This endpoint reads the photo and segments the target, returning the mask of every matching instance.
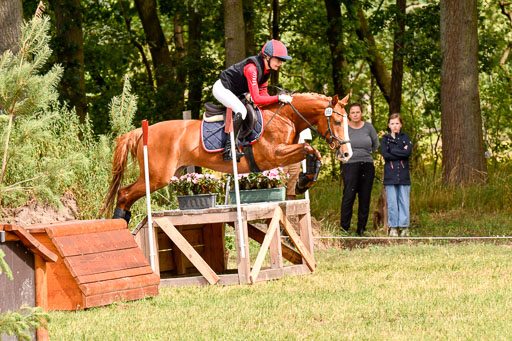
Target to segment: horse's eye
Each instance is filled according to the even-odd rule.
[[[341,121],[338,121],[334,120],[334,125],[336,125],[340,126],[341,125]]]

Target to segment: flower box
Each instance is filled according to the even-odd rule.
[[[189,195],[177,196],[178,200],[178,203],[180,210],[203,209],[215,207],[216,203],[216,199],[217,193],[211,193],[207,194],[203,194]]]
[[[272,202],[270,201],[284,201],[286,197],[286,187],[279,187],[277,188],[256,189],[248,190],[240,190],[240,202],[243,203]],[[236,204],[235,190],[230,191],[230,204]]]

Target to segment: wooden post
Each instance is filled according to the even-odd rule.
[[[313,258],[311,254],[298,235],[282,210],[281,210],[281,217],[280,221],[292,242],[297,248],[299,252],[305,260],[306,264],[313,273],[316,266]]]
[[[48,295],[47,276],[46,263],[44,259],[38,254],[34,254],[35,264],[35,273],[36,301],[36,305],[42,308],[46,313],[48,309]],[[49,333],[45,328],[41,327],[36,330],[36,337],[38,341],[45,341],[49,339]]]
[[[313,251],[314,247],[313,242],[313,238],[311,224],[311,217],[309,212],[303,216],[299,216],[299,223],[300,235],[301,239],[311,254],[312,258],[313,256]]]

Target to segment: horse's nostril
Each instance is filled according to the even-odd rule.
[[[345,158],[349,157],[350,154],[347,152],[346,152],[343,154]]]

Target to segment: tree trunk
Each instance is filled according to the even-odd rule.
[[[57,61],[64,67],[64,72],[59,87],[61,98],[69,102],[70,106],[74,107],[81,123],[85,122],[87,109],[85,79],[84,74],[85,65],[84,58],[82,23],[82,10],[80,0],[49,0],[54,11],[56,20],[56,45]]]
[[[406,0],[397,0],[396,3],[397,10],[396,17],[396,27],[394,37],[392,72],[389,108],[389,114],[397,113],[401,113],[401,104],[403,72],[403,67],[405,35],[406,4]]]
[[[280,40],[280,30],[279,26],[280,18],[280,7],[279,0],[272,0],[272,24],[271,31],[272,33],[271,38],[276,40]],[[273,70],[271,70],[271,84],[278,85],[279,81],[279,73]]]
[[[243,14],[243,0],[223,0],[224,10],[225,45],[226,53],[226,67],[228,67],[235,63],[239,62],[245,58],[245,34]]]
[[[188,49],[189,67],[188,71],[189,87],[189,91],[188,106],[192,113],[192,119],[199,119],[199,115],[201,108],[202,91],[204,79],[205,78],[201,68],[201,37],[202,17],[202,13],[190,7],[189,12],[189,34]]]
[[[391,78],[382,57],[377,48],[375,41],[368,24],[367,20],[359,2],[351,0],[343,0],[343,2],[347,8],[349,16],[356,24],[356,32],[360,40],[364,42],[368,50],[368,55],[367,59],[370,66],[370,69],[376,80],[378,86],[388,104],[390,103],[391,82]]]
[[[136,7],[142,24],[151,55],[158,92],[157,97],[157,111],[162,113],[162,116],[157,119],[178,119],[182,117],[183,106],[178,105],[183,95],[176,86],[175,76],[175,66],[172,60],[167,42],[163,32],[157,12],[155,0],[135,0]]]
[[[175,65],[176,73],[176,92],[177,98],[176,105],[180,108],[184,108],[184,93],[186,85],[187,71],[187,66],[185,60],[187,52],[185,47],[185,43],[183,35],[183,26],[184,28],[183,17],[184,15],[178,11],[175,15],[174,20],[174,35],[175,51],[172,57],[174,60],[173,65]]]
[[[457,185],[483,181],[486,177],[486,165],[484,157],[484,146],[482,132],[482,122],[479,99],[478,70],[477,1],[478,0],[441,0],[440,5],[440,32],[442,61],[441,68],[441,91],[443,175],[443,182],[450,184]]]
[[[19,41],[21,37],[21,27],[23,23],[23,15],[22,0],[2,0],[0,7],[0,56],[7,50],[11,50],[14,55],[19,51]]]
[[[327,35],[331,52],[332,70],[332,74],[334,86],[334,93],[344,97],[349,92],[348,69],[348,64],[345,56],[345,52],[343,40],[343,29],[340,4],[339,0],[324,0],[327,12],[328,23],[327,30]]]
[[[245,33],[245,47],[246,55],[250,56],[258,54],[258,48],[255,44],[255,34],[254,21],[255,17],[254,0],[243,0],[244,11]]]

